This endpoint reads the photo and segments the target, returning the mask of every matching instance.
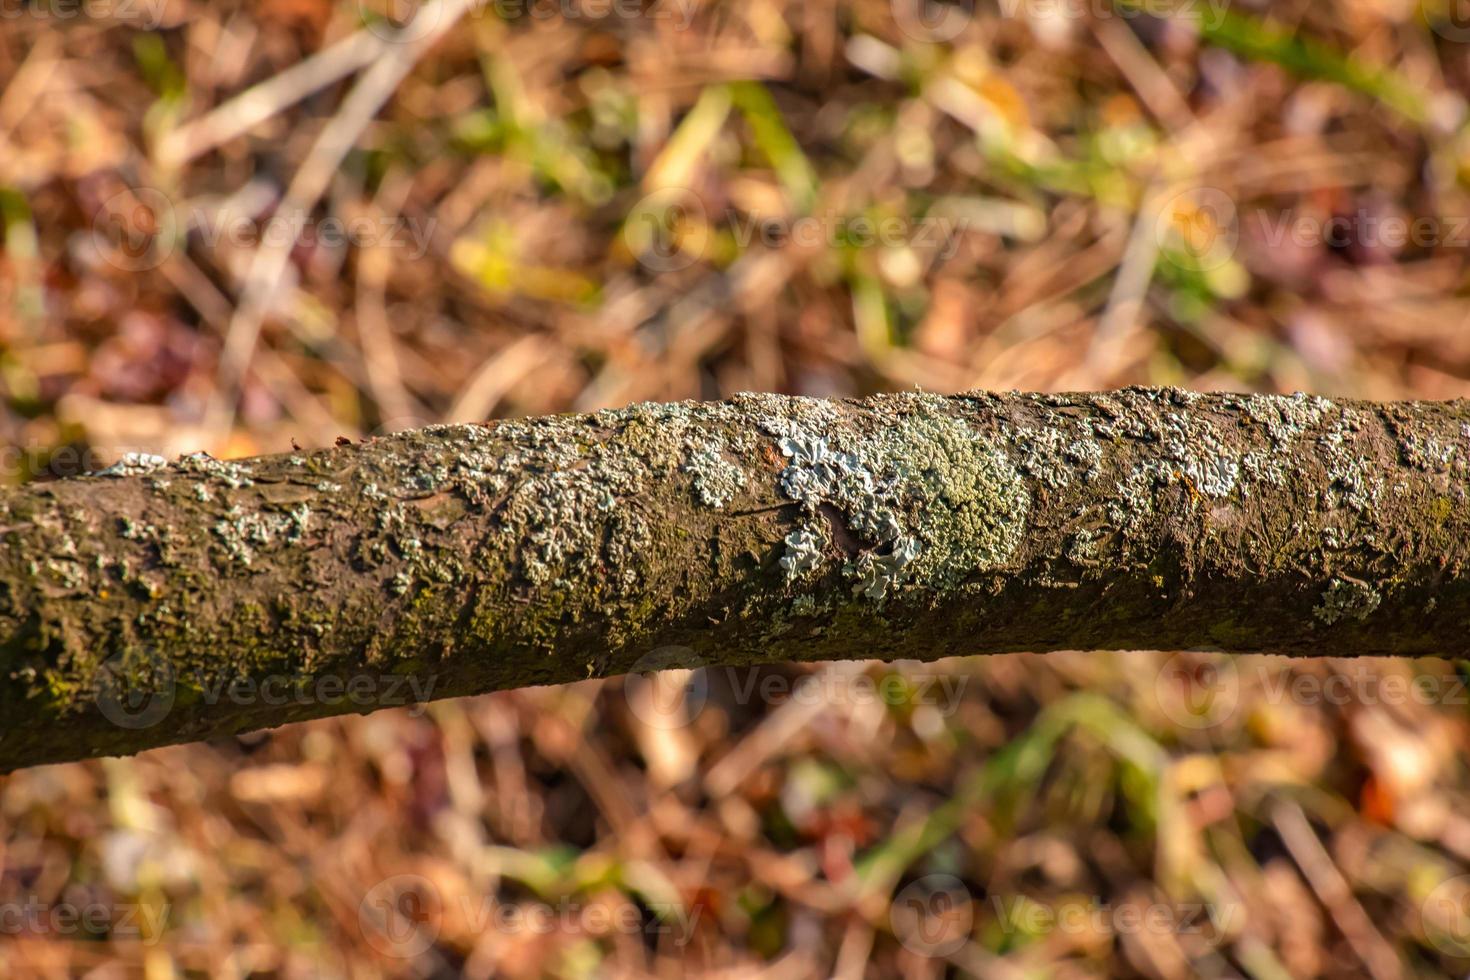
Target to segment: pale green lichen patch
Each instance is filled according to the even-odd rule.
[[[650,566],[654,543],[649,521],[638,511],[641,503],[654,500],[659,481],[686,466],[686,443],[694,437],[690,407],[675,405],[643,405],[589,416],[539,420],[536,424],[502,423],[494,431],[523,448],[514,454],[461,462],[481,479],[493,483],[495,496],[505,495],[500,517],[510,538],[518,541],[518,569],[529,584],[572,596],[605,589],[611,595],[631,593]],[[716,459],[701,459],[691,479],[710,507],[724,506],[738,491],[743,474],[721,456],[718,444],[705,433],[698,448]]]
[[[1401,440],[1401,447],[1405,460],[1412,466],[1422,470],[1433,471],[1441,471],[1447,469],[1455,459],[1456,447],[1453,443],[1442,442],[1432,435],[1413,433],[1406,433]]]
[[[897,539],[889,553],[885,554],[870,552],[862,554],[848,568],[849,574],[857,580],[852,591],[868,599],[882,599],[901,584],[908,576],[909,568],[920,556],[920,547],[916,538],[904,536]]]
[[[167,466],[169,462],[164,457],[154,454],[138,452],[127,452],[115,463],[91,475],[103,477],[117,477],[147,474]]]
[[[779,561],[789,583],[806,577],[820,567],[823,561],[823,553],[828,543],[825,531],[819,524],[810,524],[788,534],[784,540],[786,551]]]
[[[704,505],[717,510],[723,509],[746,485],[745,470],[729,461],[718,441],[709,441],[699,446],[692,451],[684,468],[691,478],[692,487],[697,499]]]
[[[634,464],[626,459],[615,473],[594,465],[579,469],[564,469],[538,475],[519,484],[512,492],[504,513],[507,520],[525,528],[520,558],[524,575],[534,585],[556,582],[568,584],[589,574],[597,564],[602,544],[598,514],[610,515],[618,504],[618,487],[626,491],[646,479],[648,474],[630,471]],[[625,550],[636,554],[636,544]]]
[[[1157,439],[1162,443],[1162,458],[1178,467],[1179,471],[1195,490],[1206,497],[1221,498],[1228,496],[1235,488],[1240,474],[1240,463],[1212,419],[1199,413],[1186,411],[1166,405],[1159,414]],[[1177,392],[1158,393],[1160,402],[1166,397],[1177,401]]]
[[[1322,492],[1324,501],[1329,507],[1346,506],[1360,512],[1368,511],[1378,503],[1384,489],[1384,482],[1381,476],[1371,470],[1356,447],[1357,435],[1368,420],[1361,412],[1345,408],[1339,415],[1333,426],[1318,439],[1320,454],[1327,468],[1328,484]]]
[[[1001,450],[954,413],[954,405],[943,397],[911,393],[873,399],[874,416],[861,420],[842,416],[826,401],[745,396],[760,409],[759,423],[789,462],[778,478],[781,492],[811,515],[828,505],[840,514],[847,531],[863,541],[862,551],[844,567],[857,595],[881,600],[912,579],[930,587],[951,588],[973,574],[1001,566],[1013,555],[1024,534],[1031,499],[1023,479]],[[794,546],[788,541],[788,557],[795,563]]]
[[[789,612],[792,617],[808,617],[816,615],[820,611],[816,598],[809,594],[804,594],[797,597],[792,601]]]
[[[1067,551],[1067,557],[1076,564],[1083,565],[1091,563],[1097,559],[1098,553],[1097,533],[1091,529],[1083,528],[1075,534]]]
[[[1382,598],[1379,591],[1366,583],[1355,580],[1338,578],[1333,580],[1322,594],[1320,604],[1313,609],[1314,616],[1328,627],[1347,618],[1363,621],[1378,608]]]
[[[916,408],[928,408],[910,415],[879,438],[886,454],[899,460],[900,497],[912,507],[915,534],[924,551],[911,562],[914,574],[934,586],[953,586],[971,574],[999,567],[1012,557],[1024,536],[1031,500],[1026,484],[1002,450],[984,441],[969,424],[936,410],[943,400],[912,397]]]
[[[1014,441],[1021,444],[1021,457],[1018,465],[1023,472],[1037,479],[1047,486],[1056,489],[1067,487],[1072,481],[1074,466],[1064,455],[1064,449],[1068,444],[1067,436],[1060,428],[1048,427],[1035,431],[1022,431]]]
[[[1112,419],[1093,425],[1098,434],[1111,439],[1123,438],[1158,449],[1121,475],[1109,510],[1114,523],[1132,527],[1153,511],[1153,494],[1177,480],[1184,480],[1194,492],[1208,499],[1222,500],[1236,494],[1244,499],[1260,484],[1277,489],[1285,485],[1294,466],[1293,454],[1303,436],[1321,423],[1334,405],[1326,399],[1304,395],[1222,395],[1219,404],[1235,416],[1198,411],[1198,394],[1172,389],[1132,389],[1118,394],[1117,401],[1098,399],[1098,403],[1107,406]],[[1344,473],[1344,480],[1357,488],[1353,473]],[[1251,434],[1253,430],[1266,435],[1266,445]]]
[[[1102,461],[1104,453],[1102,447],[1096,442],[1090,439],[1085,438],[1073,441],[1062,451],[1065,457],[1080,467],[1084,478],[1089,478],[1095,474],[1098,466]]]
[[[247,464],[218,460],[203,452],[197,452],[181,457],[173,466],[181,473],[201,475],[217,479],[229,487],[235,489],[252,486],[254,482]]]
[[[1289,448],[1308,430],[1320,424],[1326,412],[1334,407],[1331,400],[1298,392],[1290,395],[1254,394],[1231,399],[1246,410],[1248,418],[1264,427],[1274,446],[1280,449]]]
[[[1018,469],[1050,489],[1063,489],[1071,486],[1075,479],[1087,480],[1096,476],[1098,467],[1104,456],[1104,451],[1090,433],[1079,433],[1061,417],[1048,418],[1049,425],[1039,428],[1022,428],[1013,433],[1007,433],[1009,443],[1019,449]]]
[[[1366,513],[1380,494],[1357,432],[1369,421],[1364,414],[1311,395],[1205,395],[1181,390],[1131,388],[1100,395],[1020,395],[998,401],[1009,405],[999,429],[1020,470],[1047,502],[1066,509],[1069,525],[1094,528],[1084,556],[1062,543],[1053,546],[1056,557],[1095,559],[1116,548],[1120,555],[1141,553],[1151,542],[1139,536],[1163,517],[1177,528],[1215,535],[1242,520],[1247,499],[1277,492],[1302,478],[1306,458],[1325,468],[1326,480],[1312,477],[1309,492],[1319,496],[1324,508],[1346,506]],[[994,406],[998,400],[977,394],[973,400]],[[1118,533],[1096,534],[1100,523]],[[1091,489],[1096,483],[1111,489],[1100,494]]]
[[[1115,485],[1113,494],[1107,503],[1106,511],[1110,524],[1127,532],[1131,532],[1143,526],[1154,512],[1154,501],[1158,489],[1168,486],[1175,478],[1173,470],[1156,459],[1137,463],[1126,476]]]
[[[302,504],[284,513],[270,511],[260,512],[246,511],[238,506],[230,507],[224,518],[213,524],[212,531],[230,560],[244,566],[251,566],[258,551],[281,543],[292,544],[299,542],[309,526],[310,508]]]

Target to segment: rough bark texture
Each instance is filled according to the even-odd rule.
[[[338,448],[232,462],[197,455],[174,462],[131,458],[109,473],[24,488],[0,495],[0,769],[137,750],[391,704],[666,667],[868,657],[915,658],[1067,648],[1190,648],[1328,655],[1461,655],[1470,634],[1470,403],[1370,403],[1136,389],[1086,395],[902,394],[845,402],[746,394],[724,403],[649,404],[589,415],[434,428]]]

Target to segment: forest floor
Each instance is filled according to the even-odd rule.
[[[765,390],[833,397],[904,388],[1087,389],[1138,383],[1379,398],[1470,395],[1470,34],[1453,7],[1389,0],[1227,5],[1215,0],[989,0],[936,9],[901,0],[505,0],[479,5],[268,0],[252,5],[155,0],[0,3],[0,479],[13,484],[100,468],[127,452],[257,454],[414,426]],[[1464,976],[1470,962],[1470,698],[1456,663],[1333,660],[1157,652],[976,658],[939,664],[784,666],[520,691],[0,777],[0,977],[640,976],[1334,977]]]

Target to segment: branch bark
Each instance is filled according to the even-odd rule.
[[[845,402],[748,394],[723,403],[646,404],[597,414],[439,427],[318,451],[226,462],[195,454],[172,463],[134,456],[102,474],[25,487],[0,495],[0,769],[134,751],[399,703],[669,667],[869,657],[910,658],[1063,649],[1194,648],[1313,655],[1461,655],[1470,631],[1470,403],[1373,403],[1132,389],[1099,395],[899,394]]]

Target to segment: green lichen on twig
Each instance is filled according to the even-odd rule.
[[[1459,653],[1470,616],[1470,410],[1462,403],[1377,405],[1315,398],[1131,389],[1092,395],[901,394],[843,401],[750,394],[719,403],[642,404],[608,412],[423,429],[333,449],[230,462],[196,454],[171,463],[133,459],[117,471],[0,494],[0,765],[117,751],[334,712],[328,705],[279,711],[203,703],[192,686],[281,671],[304,676],[368,669],[427,679],[441,696],[615,674],[655,647],[691,648],[707,663],[1156,645],[1311,653],[1329,636],[1335,653]],[[170,720],[160,732],[124,732],[97,719],[98,676],[162,656],[181,686]]]
[[[1001,565],[1012,555],[1024,531],[1030,494],[1003,451],[992,445],[983,434],[954,414],[954,404],[939,396],[907,394],[872,400],[869,412],[861,416],[825,410],[822,404],[752,396],[761,428],[774,437],[788,464],[779,476],[782,493],[811,514],[829,508],[863,547],[844,567],[857,595],[881,600],[908,583],[950,588],[971,575]],[[798,547],[788,542],[787,562],[804,566],[810,561],[793,553]]]
[[[1324,624],[1330,626],[1348,617],[1361,621],[1366,619],[1379,606],[1382,597],[1376,589],[1364,583],[1353,580],[1334,579],[1322,594],[1320,604],[1313,609],[1314,615]]]

